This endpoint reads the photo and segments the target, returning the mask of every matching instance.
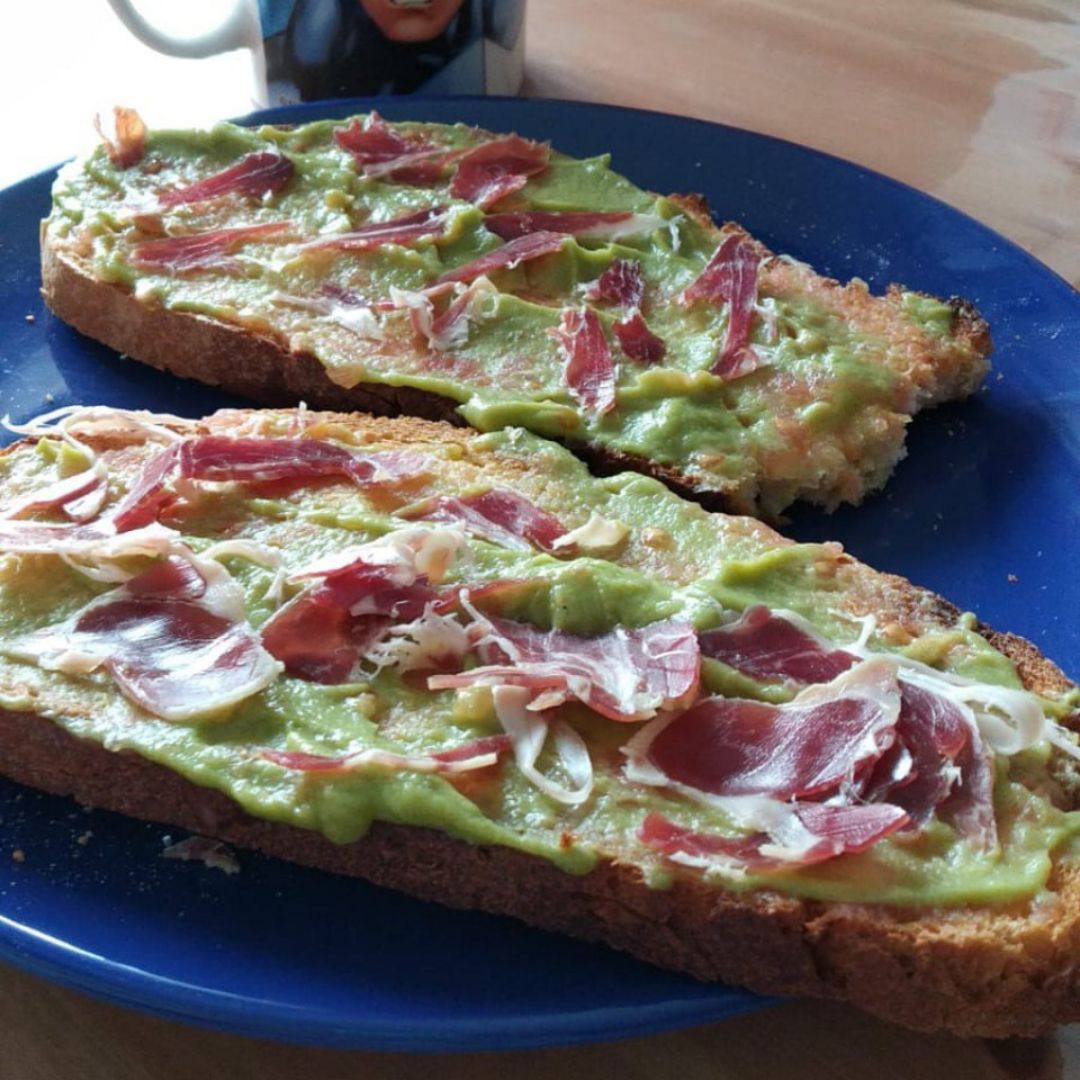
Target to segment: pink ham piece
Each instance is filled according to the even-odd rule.
[[[724,338],[711,372],[726,380],[733,380],[749,374],[761,366],[762,361],[750,344],[750,334],[757,301],[757,283],[760,258],[752,242],[739,233],[731,233],[725,237],[699,277],[684,290],[679,299],[686,307],[700,300],[710,303],[724,302],[728,304],[727,322]]]
[[[180,274],[209,269],[226,273],[241,273],[244,265],[228,255],[250,242],[279,242],[295,237],[295,229],[291,222],[273,222],[214,230],[183,236],[170,236],[150,240],[134,245],[130,254],[130,263],[138,269]]]
[[[294,167],[292,161],[282,154],[273,152],[259,152],[247,155],[235,164],[217,173],[186,186],[162,193],[158,197],[159,204],[166,208],[214,199],[229,194],[260,198],[268,194],[277,194],[285,187],[293,175]]]
[[[688,698],[698,685],[699,659],[696,635],[688,622],[675,618],[654,622],[636,630],[619,627],[604,635],[588,638],[558,630],[542,631],[528,625],[501,618],[479,616],[478,629],[485,632],[479,643],[485,665],[459,674],[432,676],[427,683],[431,689],[458,688],[477,684],[527,687],[537,694],[529,708],[550,708],[573,697],[609,719],[628,722],[649,718],[658,711]]]
[[[849,669],[856,661],[856,657],[850,653],[837,649],[762,605],[754,605],[747,609],[737,621],[727,626],[703,632],[699,636],[703,656],[718,660],[755,679],[803,684],[827,682]]]
[[[668,782],[716,796],[764,795],[776,800],[830,796],[864,776],[894,743],[900,710],[900,693],[894,667],[886,660],[869,660],[828,684],[807,688],[786,705],[776,706],[754,701],[717,697],[704,699],[671,721],[657,721],[652,730],[644,729],[627,750],[640,756]]]
[[[351,252],[377,249],[391,244],[405,246],[421,239],[441,235],[445,225],[444,208],[435,207],[404,215],[388,221],[369,224],[350,232],[325,235],[305,243],[300,247],[303,251],[331,249]]]
[[[109,137],[104,130],[100,115],[94,117],[94,126],[104,145],[110,162],[118,168],[128,168],[140,162],[145,155],[147,128],[135,109],[113,106],[113,138]]]
[[[93,601],[60,627],[44,629],[23,640],[18,647],[46,668],[81,673],[104,667],[124,696],[153,715],[172,721],[188,720],[224,710],[253,695],[273,681],[280,669],[243,619],[243,598],[239,588],[217,564],[174,555],[161,561],[128,582]]]
[[[547,232],[537,232],[512,241],[467,263],[446,272],[439,277],[434,284],[439,285],[452,282],[469,282],[480,276],[499,269],[512,269],[523,263],[561,250],[566,240],[565,235]]]
[[[418,136],[406,137],[387,123],[373,110],[362,124],[355,119],[347,127],[335,129],[333,135],[336,144],[351,154],[358,169],[368,176],[396,182],[421,184],[434,182],[440,179],[452,156],[451,152]]]
[[[538,232],[545,231],[583,238],[605,239],[613,231],[613,227],[624,225],[635,216],[629,212],[532,211],[511,211],[502,213],[488,214],[483,222],[487,229],[507,241]]]
[[[502,489],[493,489],[479,494],[460,497],[436,496],[397,513],[406,520],[426,520],[459,525],[469,534],[507,548],[526,551],[536,548],[550,552],[555,541],[566,535],[566,529],[556,518],[517,493]]]
[[[613,331],[623,350],[630,359],[645,363],[655,363],[663,359],[666,351],[665,342],[648,328],[639,308],[644,296],[645,286],[639,263],[635,260],[617,259],[586,289],[586,299],[596,302],[610,302],[623,307],[627,314],[613,325]]]
[[[289,770],[325,776],[338,776],[370,766],[420,772],[443,773],[457,773],[490,767],[497,763],[499,756],[511,749],[511,741],[508,735],[493,735],[479,738],[452,748],[428,753],[401,753],[373,748],[336,756],[315,754],[298,751],[282,751],[268,748],[258,751],[260,757]]]
[[[564,359],[563,379],[566,385],[587,411],[595,415],[602,415],[615,407],[616,399],[615,392],[616,388],[614,364],[598,316],[591,308],[576,309],[564,307],[559,328],[554,333],[560,344]]]
[[[547,167],[550,151],[546,145],[528,140],[515,134],[483,143],[467,151],[459,157],[456,171],[450,186],[450,196],[473,203],[482,209],[486,209],[507,195],[522,188],[529,177],[536,175]]]
[[[808,835],[808,844],[796,850],[776,851],[777,845],[766,831],[739,837],[729,837],[691,830],[673,823],[656,812],[647,814],[638,832],[638,839],[648,847],[676,861],[705,866],[713,863],[751,873],[770,873],[816,864],[843,854],[861,851],[907,824],[907,816],[902,809],[887,804],[836,806],[814,803],[795,803],[790,811]]]

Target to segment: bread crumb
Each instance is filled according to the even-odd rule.
[[[664,529],[653,527],[648,527],[642,531],[642,543],[651,548],[658,550],[665,550],[671,547],[672,540],[671,535]]]
[[[86,846],[91,838],[93,834],[91,830],[87,830],[76,838],[76,843],[82,846]]]
[[[22,849],[16,848],[11,853],[11,858],[13,862],[21,864],[25,862],[25,854]]]
[[[1018,582],[1018,576],[1010,572],[1007,576],[1007,580],[1010,584],[1014,584]]]
[[[200,861],[209,868],[220,870],[229,875],[237,874],[240,869],[239,863],[233,851],[222,842],[203,836],[192,836],[175,843],[169,843],[171,837],[164,838],[167,844],[162,853],[163,858],[186,861]]]
[[[24,316],[24,320],[28,323],[33,324],[36,320],[35,316],[31,313],[28,313]]]

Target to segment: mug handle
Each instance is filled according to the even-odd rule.
[[[130,0],[107,0],[113,10],[130,31],[144,44],[167,55],[186,58],[203,58],[238,48],[251,48],[258,39],[258,31],[252,20],[252,7],[243,0],[235,0],[230,11],[219,25],[202,34],[184,38],[177,38],[163,32],[144,17]]]

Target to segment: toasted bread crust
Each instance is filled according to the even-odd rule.
[[[889,1020],[925,1031],[947,1029],[964,1036],[1038,1035],[1080,1017],[1080,866],[1059,859],[1043,898],[1010,906],[927,909],[806,901],[765,890],[739,895],[705,883],[693,871],[678,872],[670,889],[649,889],[636,867],[606,859],[582,877],[568,874],[541,858],[497,846],[474,845],[425,828],[376,823],[362,840],[338,846],[316,832],[252,818],[222,792],[199,786],[129,751],[116,752],[72,735],[39,714],[0,710],[0,774],[15,781],[130,816],[185,828],[301,864],[363,878],[453,907],[507,914],[538,927],[608,944],[663,967],[764,992],[842,999]],[[879,574],[850,559],[853,612],[875,605],[882,620],[919,629],[953,625],[957,610],[940,598],[895,576]],[[993,644],[1012,660],[1030,691],[1055,694],[1071,684],[1029,641],[982,628]],[[390,420],[343,416],[323,418],[377,439],[467,441],[469,432],[412,418]],[[229,413],[207,423],[234,427],[245,414]],[[1069,802],[1080,803],[1080,783],[1067,786]],[[785,540],[757,523],[766,542]]]

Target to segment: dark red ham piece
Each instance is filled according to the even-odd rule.
[[[645,286],[639,263],[635,260],[615,259],[597,279],[588,286],[585,293],[586,299],[596,302],[606,302],[618,305],[630,310],[638,309],[644,296]]]
[[[144,463],[125,496],[106,515],[117,532],[124,532],[147,525],[156,520],[161,509],[175,497],[166,486],[176,468],[179,455],[179,444],[174,443]]]
[[[277,611],[261,629],[262,644],[271,655],[283,663],[287,674],[313,682],[333,685],[347,681],[363,653],[377,642],[391,625],[393,620],[378,616],[352,617],[346,608],[335,608],[315,602],[309,594],[302,594]]]
[[[230,193],[259,198],[267,194],[275,194],[283,190],[295,171],[292,161],[282,154],[273,152],[259,152],[247,155],[235,164],[213,175],[197,181],[184,187],[161,193],[158,197],[159,204],[166,208],[217,198]]]
[[[538,232],[514,240],[469,262],[444,273],[435,281],[437,285],[455,281],[468,282],[482,275],[498,269],[513,269],[522,263],[561,250],[567,237],[556,233]]]
[[[815,838],[809,846],[797,852],[785,852],[787,859],[762,849],[774,842],[767,832],[759,832],[736,838],[695,831],[676,824],[657,813],[646,814],[637,836],[646,846],[667,856],[685,856],[691,859],[735,864],[738,868],[754,873],[776,872],[819,863],[845,853],[861,851],[907,824],[907,815],[900,808],[886,804],[839,806],[810,803],[799,803],[791,805],[791,811],[806,830]]]
[[[550,151],[546,145],[512,135],[485,142],[467,151],[459,157],[456,171],[450,185],[450,194],[485,209],[507,195],[522,188],[529,177],[536,175],[547,167]]]
[[[649,329],[640,311],[640,306],[644,296],[645,286],[639,263],[635,260],[617,259],[586,289],[586,299],[596,302],[606,302],[622,306],[628,313],[613,325],[613,331],[624,352],[630,359],[645,363],[655,363],[663,359],[666,349],[664,341]]]
[[[112,164],[119,168],[127,168],[138,163],[144,157],[147,131],[144,122],[134,109],[113,106],[114,134],[111,139],[103,129],[100,114],[94,117],[94,126],[105,147],[107,155]]]
[[[139,269],[180,273],[209,269],[230,273],[243,271],[242,263],[227,256],[249,242],[282,241],[295,236],[295,229],[291,222],[272,222],[214,230],[183,236],[171,236],[145,241],[133,246],[130,255],[130,263]]]
[[[634,217],[631,212],[534,211],[512,211],[500,213],[488,214],[484,219],[485,228],[508,241],[541,231],[581,237],[593,234],[599,238],[613,226],[622,224]]]
[[[559,329],[554,333],[560,344],[564,359],[563,379],[571,392],[589,412],[600,416],[615,407],[615,370],[610,351],[598,317],[590,308],[579,309],[563,308]]]
[[[566,534],[566,530],[556,518],[522,496],[504,489],[493,489],[480,494],[461,497],[436,496],[397,513],[406,520],[423,520],[459,524],[468,533],[504,547],[528,551],[534,547],[551,552],[553,543]]]
[[[161,561],[126,583],[125,590],[130,597],[182,600],[194,601],[204,597],[207,588],[206,581],[191,562],[182,558],[171,556]]]
[[[347,126],[333,129],[334,142],[353,156],[358,166],[382,163],[399,158],[404,155],[432,149],[433,145],[418,137],[408,138],[385,122],[380,115],[372,111],[363,123],[356,118]]]
[[[664,706],[683,699],[698,685],[699,659],[696,635],[688,622],[675,618],[655,622],[634,630],[620,627],[602,636],[587,638],[558,630],[542,631],[523,623],[490,616],[484,619],[489,631],[480,648],[485,665],[460,674],[434,676],[428,681],[432,689],[456,688],[477,683],[525,686],[538,692],[555,691],[563,700],[573,696],[595,711],[614,720],[629,721],[647,718]]]
[[[724,302],[728,303],[728,315],[724,338],[711,372],[727,380],[745,376],[761,366],[762,361],[750,344],[750,336],[757,298],[757,279],[760,260],[754,245],[745,237],[736,232],[725,237],[699,277],[684,290],[679,301],[687,306],[699,300],[711,303]]]
[[[899,690],[892,668],[883,664],[866,664],[863,668],[826,686],[807,689],[786,705],[776,706],[753,701],[715,697],[704,699],[660,729],[645,750],[645,758],[671,782],[719,796],[763,795],[782,800],[829,795],[863,776],[894,743],[899,712]]]
[[[321,236],[304,244],[303,250],[333,249],[351,252],[375,249],[391,244],[405,246],[419,239],[441,235],[444,227],[443,207],[435,207],[404,215],[388,221],[369,224],[350,232]]]
[[[666,351],[666,346],[663,340],[649,329],[639,311],[635,311],[627,317],[613,324],[613,331],[624,352],[630,359],[644,363],[655,363],[662,360]]]
[[[850,668],[856,661],[856,657],[842,650],[827,647],[793,623],[773,613],[764,605],[754,605],[746,610],[738,620],[730,625],[699,634],[703,656],[718,660],[753,678],[766,681],[783,680],[801,684],[828,682]]]

